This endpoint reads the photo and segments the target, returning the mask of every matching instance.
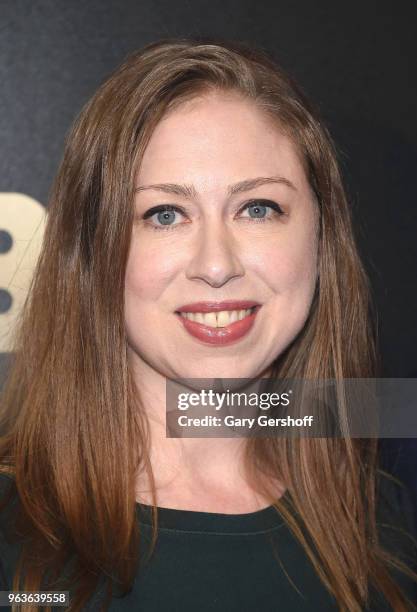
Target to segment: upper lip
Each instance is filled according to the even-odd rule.
[[[260,305],[259,302],[251,300],[229,300],[220,302],[212,301],[206,301],[196,302],[184,305],[178,308],[175,312],[212,312],[227,311],[248,309]]]

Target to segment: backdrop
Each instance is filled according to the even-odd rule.
[[[214,0],[208,1],[165,0],[1,0],[0,5],[0,338],[0,365],[7,363],[6,326],[24,299],[37,246],[41,240],[47,196],[62,153],[65,136],[77,113],[103,80],[129,52],[157,39],[173,36],[209,36],[246,41],[269,51],[298,81],[318,107],[337,144],[351,199],[358,244],[371,280],[377,309],[380,344],[383,358],[383,377],[417,377],[417,169],[416,70],[417,47],[413,14],[414,2],[401,2],[401,12],[392,1],[362,2],[358,11],[349,3],[325,1],[299,2],[292,0]],[[411,480],[417,471],[414,440],[406,440],[398,465]],[[389,458],[396,446],[391,440]]]

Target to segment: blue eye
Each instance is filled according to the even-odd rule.
[[[175,218],[175,211],[171,210],[165,210],[158,213],[156,213],[158,222],[162,224],[163,225],[171,225]]]
[[[285,214],[284,213],[281,208],[274,202],[267,200],[256,199],[246,203],[246,204],[241,211],[248,210],[251,218],[261,220],[268,219],[271,217],[275,216],[275,212],[279,215]],[[274,213],[267,216],[268,209]]]
[[[261,204],[252,204],[245,210],[249,210],[250,216],[252,216],[256,218],[264,218],[267,212],[267,208],[265,205]]]
[[[155,215],[157,223],[151,225],[156,229],[169,229],[174,223],[176,213],[181,213],[178,207],[171,205],[162,205],[150,209],[144,214],[143,219],[153,218]]]

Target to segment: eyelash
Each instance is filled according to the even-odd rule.
[[[275,216],[281,217],[286,214],[279,205],[272,201],[264,199],[254,199],[249,201],[240,209],[239,214],[251,206],[258,203],[274,211],[275,214],[271,217],[257,218],[248,218],[257,223],[264,223],[268,221],[272,221]],[[150,209],[144,213],[143,218],[144,220],[149,218],[160,212],[171,211],[178,212],[184,216],[186,216],[182,208],[174,205],[160,205]],[[164,231],[174,229],[182,224],[162,225],[154,225],[151,223],[146,223],[150,228],[157,231],[162,230]]]

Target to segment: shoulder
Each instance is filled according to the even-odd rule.
[[[417,540],[416,509],[413,504],[410,492],[406,485],[397,478],[382,470],[378,470],[377,477],[377,521],[378,525],[383,531],[388,529],[407,532],[410,538]]]
[[[416,510],[412,502],[412,498],[406,485],[388,473],[379,469],[377,479],[377,497],[376,516],[378,537],[380,544],[384,550],[407,566],[411,570],[417,573],[417,537]],[[390,563],[389,570],[394,580],[411,601],[417,601],[417,583],[396,567]]]
[[[3,471],[0,467],[0,529],[3,530],[7,527],[7,524],[13,516],[16,505],[18,502],[18,496],[13,475],[11,472]]]
[[[0,590],[10,590],[11,588],[14,571],[16,567],[20,553],[20,543],[14,538],[13,521],[18,501],[18,496],[15,486],[13,474],[0,471]]]

